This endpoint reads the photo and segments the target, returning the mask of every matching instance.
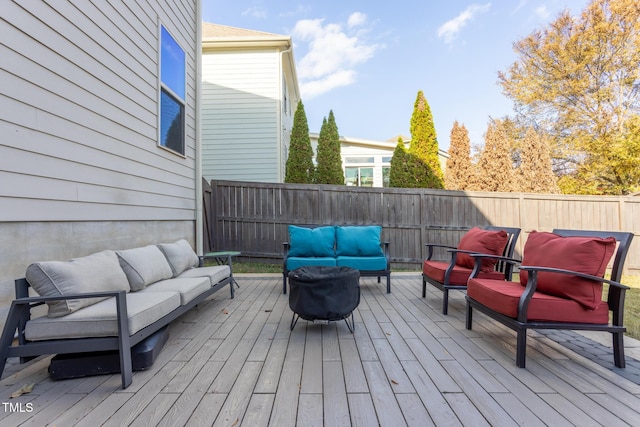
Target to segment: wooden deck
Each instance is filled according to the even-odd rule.
[[[134,373],[132,386],[122,391],[118,374],[52,382],[47,376],[48,357],[21,366],[12,361],[0,385],[0,425],[109,426],[287,426],[415,426],[608,425],[640,425],[640,382],[635,379],[639,370],[637,341],[628,339],[627,370],[613,369],[611,349],[582,336],[589,350],[603,361],[593,360],[542,334],[530,333],[526,370],[515,367],[514,334],[477,313],[473,331],[465,331],[463,293],[452,292],[449,316],[440,315],[441,293],[430,288],[426,299],[421,298],[421,279],[416,275],[392,275],[392,294],[384,294],[384,286],[373,279],[362,279],[362,299],[356,314],[356,333],[350,334],[344,322],[319,325],[300,320],[292,333],[289,329],[291,317],[287,296],[281,294],[281,277],[239,277],[236,298],[232,301],[224,291],[172,324],[170,339],[151,369]],[[9,395],[26,384],[35,384],[32,392],[13,399]],[[610,338],[607,333],[600,342],[607,344]]]

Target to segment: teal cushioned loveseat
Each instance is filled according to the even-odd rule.
[[[303,266],[342,266],[349,267],[359,270],[361,276],[378,277],[378,283],[384,275],[387,280],[387,293],[390,293],[390,269],[389,242],[381,242],[381,235],[382,227],[377,225],[363,226],[304,226],[288,225],[289,241],[284,243],[283,272],[283,293],[286,294],[288,272]]]

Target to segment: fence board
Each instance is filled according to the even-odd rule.
[[[532,230],[549,231],[555,228],[590,229],[633,232],[636,236],[627,259],[627,273],[640,273],[640,220],[640,199],[635,197],[548,195],[521,193],[468,192],[422,189],[369,188],[341,186],[242,182],[213,180],[210,187],[205,185],[204,203],[205,215],[205,236],[210,236],[210,249],[242,251],[242,257],[278,263],[282,257],[282,243],[288,240],[287,225],[349,224],[354,225],[378,224],[383,227],[383,239],[390,242],[392,261],[395,267],[418,269],[425,254],[424,243],[433,242],[455,246],[463,234],[472,227],[492,224],[522,228],[523,232],[516,251],[516,256],[521,256],[526,238]],[[444,250],[437,253],[438,260],[448,258]]]

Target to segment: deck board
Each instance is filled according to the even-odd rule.
[[[54,381],[47,376],[49,357],[42,357],[22,365],[11,359],[0,382],[0,402],[33,406],[33,411],[0,410],[0,425],[131,426],[223,425],[228,426],[314,426],[545,425],[634,425],[640,417],[640,367],[638,343],[628,338],[627,371],[613,367],[609,336],[589,340],[590,334],[577,337],[569,332],[528,334],[527,369],[515,367],[515,333],[476,312],[472,331],[464,329],[464,293],[451,292],[449,316],[441,315],[441,292],[427,287],[427,298],[421,298],[421,278],[417,275],[393,275],[391,295],[375,278],[361,279],[362,300],[354,315],[356,323],[353,335],[343,321],[322,325],[300,319],[292,331],[288,295],[282,295],[281,276],[235,275],[240,285],[233,300],[221,291],[170,325],[170,338],[151,369],[134,373],[132,386],[122,391],[119,374]],[[584,342],[602,356],[600,360],[592,360],[594,355],[575,351],[568,342]],[[33,392],[10,400],[13,391],[33,382]]]

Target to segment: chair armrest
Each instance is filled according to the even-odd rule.
[[[597,282],[602,282],[608,284],[615,289],[615,295],[607,300],[608,308],[613,311],[612,323],[615,325],[623,326],[624,304],[625,291],[630,288],[618,282],[610,280],[600,277],[570,270],[549,267],[535,266],[522,266],[521,264],[520,269],[529,273],[527,283],[518,305],[518,321],[527,321],[528,306],[537,286],[537,276],[538,272],[549,272],[576,276]]]
[[[483,258],[490,258],[510,264],[515,265],[522,261],[514,258],[498,255],[486,254],[474,252],[463,251],[469,253],[469,255],[475,259],[475,263],[470,278],[475,278],[479,273],[481,269],[481,262]]]
[[[604,278],[575,271],[562,269],[549,267],[535,266],[527,266],[521,265],[520,270],[528,271],[543,272],[550,272],[569,275],[572,275],[591,280],[598,282],[602,282],[621,289],[626,290],[631,289],[625,285],[615,281],[609,280]]]
[[[428,253],[426,259],[426,260],[430,260],[432,258],[433,254],[433,249],[435,248],[456,249],[456,247],[448,245],[435,244],[429,243],[425,243],[426,248],[427,246]]]

